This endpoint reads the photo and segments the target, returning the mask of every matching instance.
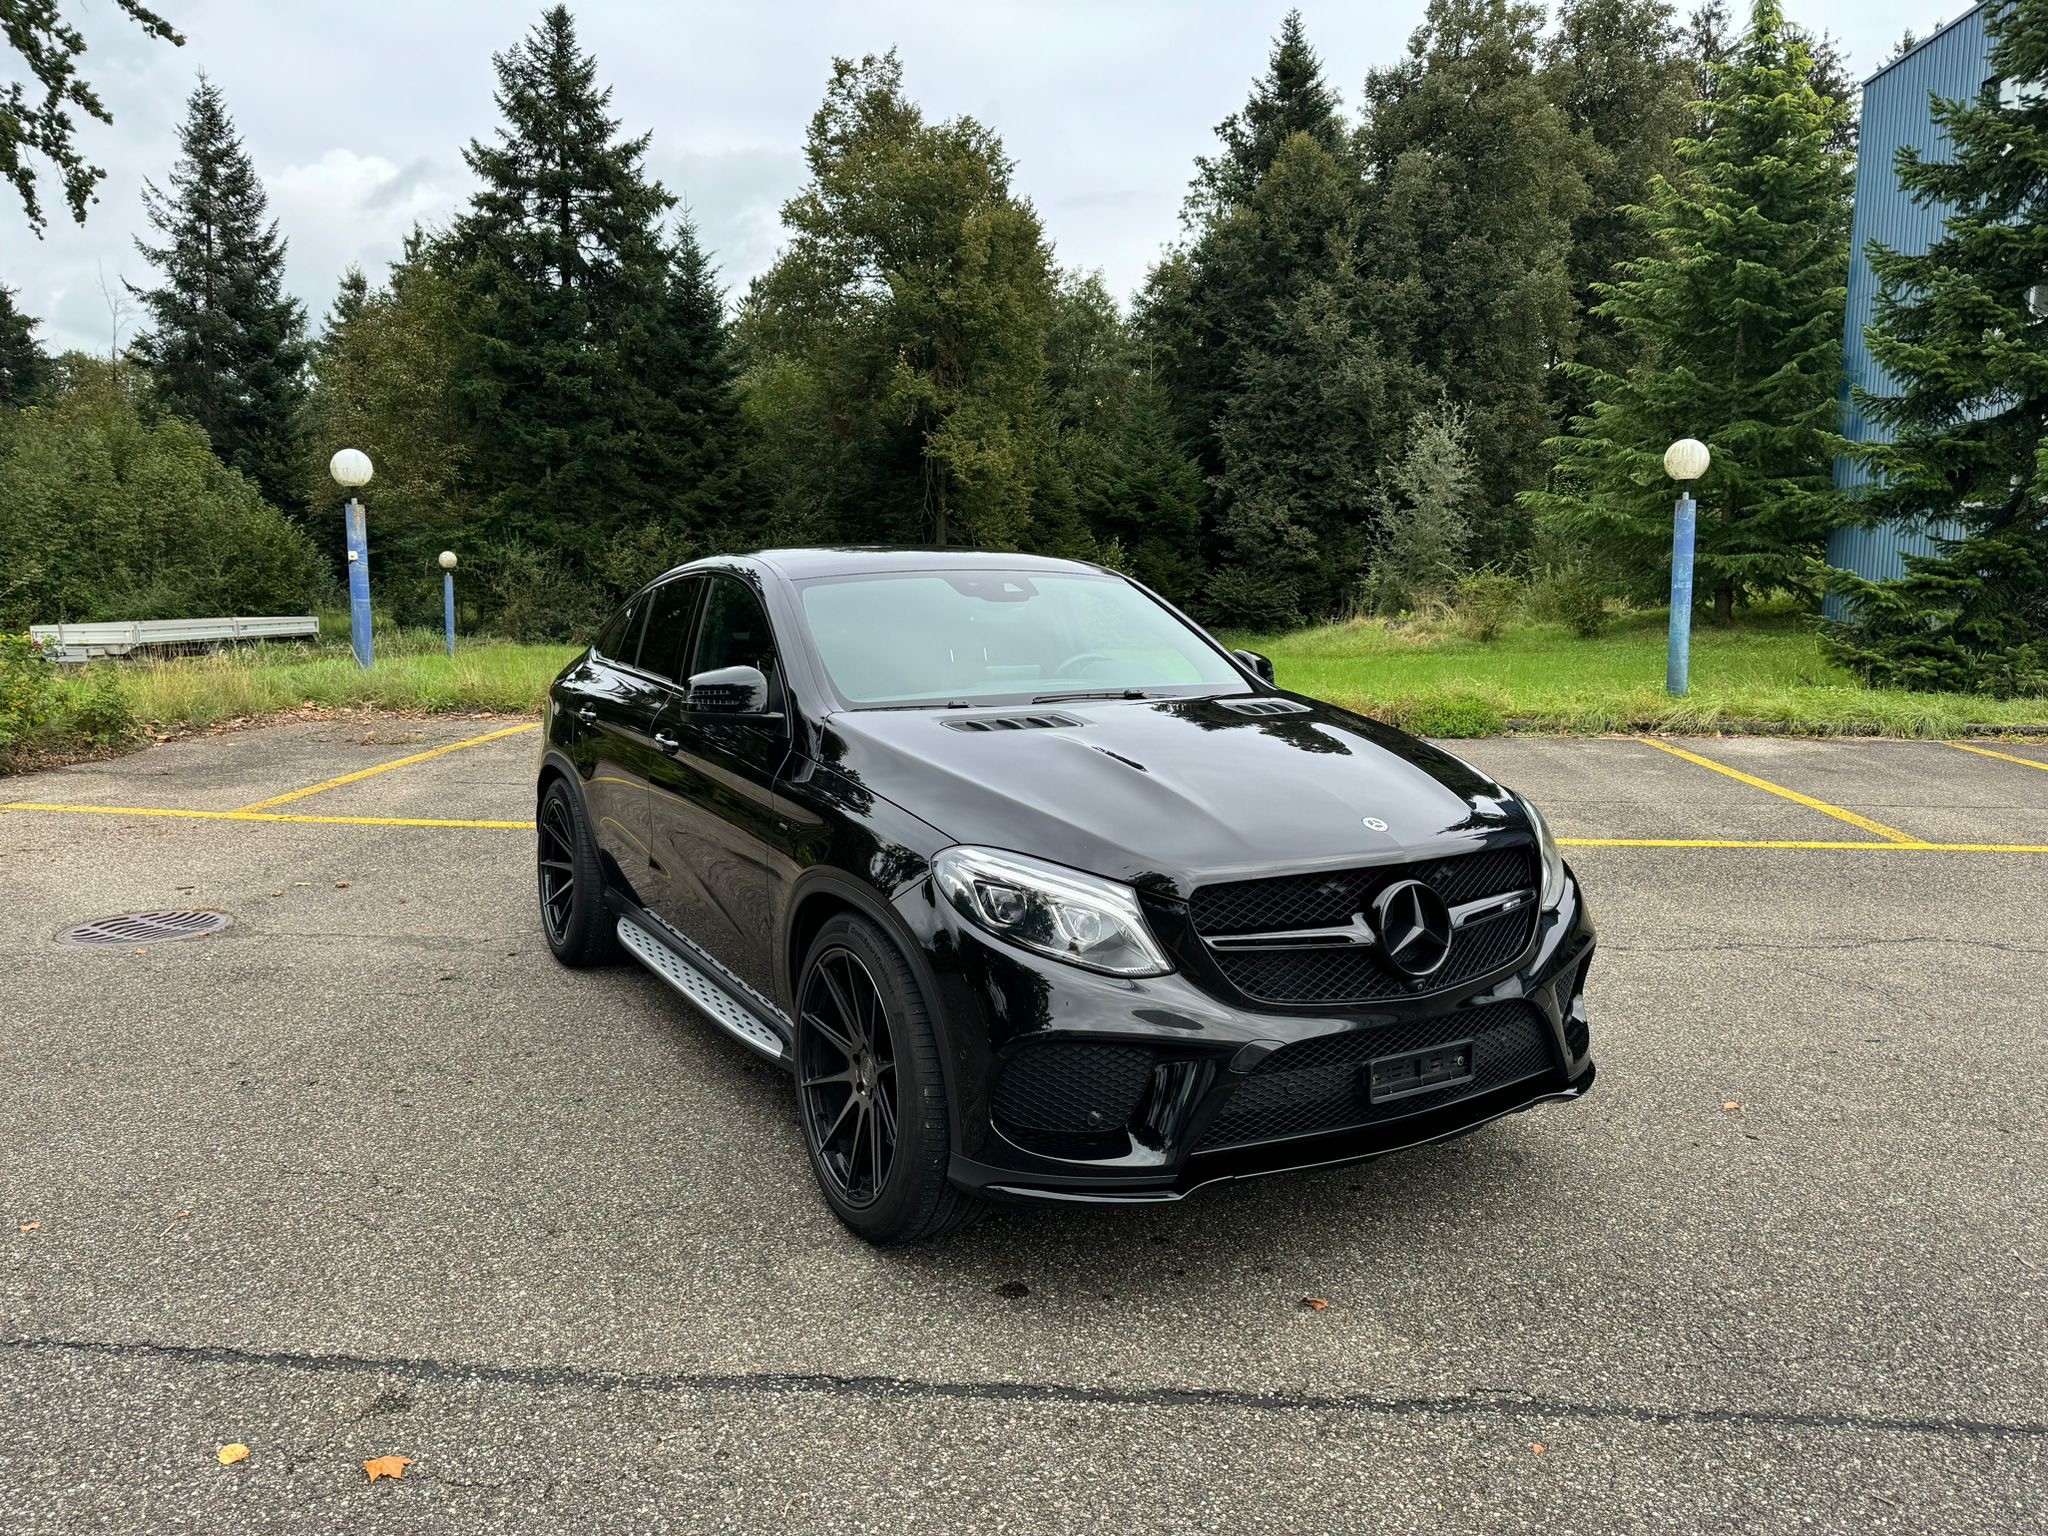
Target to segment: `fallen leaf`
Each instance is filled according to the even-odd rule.
[[[345,880],[339,880],[335,882],[335,888],[340,889],[346,889],[350,887],[352,882]]]
[[[1723,1102],[1722,1107],[1723,1111],[1731,1113],[1740,1111],[1743,1105],[1738,1101],[1731,1100]]]
[[[217,1454],[220,1464],[224,1466],[235,1464],[249,1457],[250,1449],[246,1444],[236,1443],[221,1446]]]
[[[42,1223],[39,1221],[31,1221],[19,1224],[18,1230],[23,1233],[31,1233],[40,1230]]]
[[[1531,1450],[1533,1454],[1540,1455],[1545,1453],[1545,1446],[1540,1442],[1531,1443]]]
[[[411,1458],[398,1455],[388,1455],[363,1462],[363,1466],[372,1484],[382,1476],[402,1480],[405,1468],[412,1464]]]
[[[1309,1296],[1301,1298],[1301,1306],[1316,1312],[1321,1312],[1329,1309],[1330,1303],[1326,1298]]]
[[[269,893],[271,897],[280,897],[284,894],[282,890],[274,890]]]

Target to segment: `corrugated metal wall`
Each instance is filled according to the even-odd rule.
[[[1864,333],[1874,316],[1878,285],[1866,254],[1870,242],[1913,254],[1925,251],[1940,234],[1946,210],[1917,203],[1898,187],[1894,166],[1898,149],[1910,144],[1928,159],[1947,153],[1947,138],[1934,121],[1931,100],[1974,98],[1990,75],[1987,27],[1991,6],[1985,3],[1953,22],[1904,58],[1871,78],[1864,86],[1844,335],[1843,431],[1852,442],[1877,439],[1882,432],[1857,409],[1856,389],[1882,397],[1895,387],[1869,354]],[[1893,525],[1835,530],[1828,543],[1828,563],[1871,579],[1890,579],[1904,574],[1903,554],[1935,552],[1929,531]],[[1844,458],[1836,464],[1836,483],[1846,488],[1864,482],[1861,467]],[[1829,611],[1839,617],[1839,603],[1830,597]]]

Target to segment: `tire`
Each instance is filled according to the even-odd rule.
[[[935,1239],[965,1224],[983,1209],[983,1203],[955,1186],[947,1178],[951,1117],[929,1008],[907,959],[882,929],[868,918],[842,913],[825,922],[810,947],[801,972],[795,1053],[798,1114],[813,1172],[826,1202],[847,1228],[876,1246],[901,1246]],[[867,1049],[846,1023],[843,999],[868,1020]],[[878,1126],[894,1133],[879,1182],[874,1177]],[[872,985],[876,1007],[867,1009],[856,995],[863,981]]]
[[[618,957],[616,930],[606,902],[601,862],[578,798],[565,780],[556,777],[542,794],[537,815],[536,877],[538,906],[543,933],[557,962],[580,969],[610,963]]]

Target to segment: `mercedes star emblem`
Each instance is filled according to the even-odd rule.
[[[1413,879],[1396,882],[1381,893],[1373,904],[1374,924],[1386,962],[1405,976],[1417,980],[1430,976],[1442,967],[1449,953],[1454,928],[1449,910],[1441,896],[1425,883]]]
[[[1364,826],[1374,831],[1383,832],[1388,830],[1388,823],[1376,817],[1368,816],[1363,818]]]

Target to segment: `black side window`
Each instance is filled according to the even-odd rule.
[[[703,582],[702,577],[684,576],[667,582],[649,594],[648,614],[642,639],[639,664],[643,670],[667,679],[680,680],[685,674],[683,669],[690,636],[689,626]]]
[[[689,674],[742,665],[757,667],[769,678],[771,701],[780,696],[779,672],[770,623],[757,593],[737,580],[712,579]]]
[[[629,665],[635,665],[640,642],[640,622],[645,608],[644,595],[632,600],[603,627],[593,645],[593,649],[602,657]]]

